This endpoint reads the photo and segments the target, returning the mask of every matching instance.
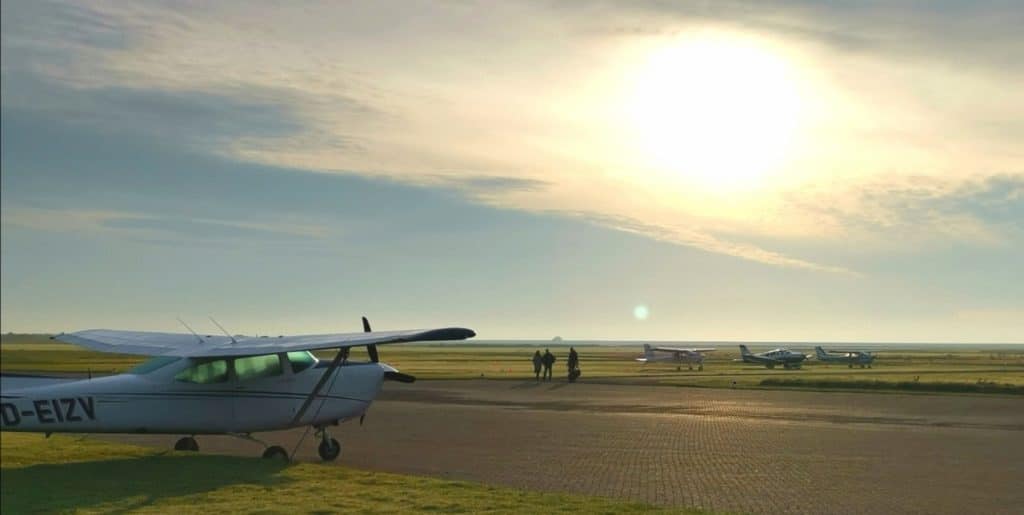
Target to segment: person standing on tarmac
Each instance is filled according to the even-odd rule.
[[[536,381],[540,382],[540,376],[542,368],[543,363],[543,359],[539,350],[536,350],[532,358],[535,376]]]
[[[578,376],[579,360],[579,355],[572,346],[570,349],[567,365],[568,371],[568,377],[570,382],[575,382],[575,380]]]
[[[545,381],[550,381],[552,377],[552,369],[553,365],[556,360],[555,356],[550,353],[549,349],[546,349],[544,354],[542,358],[543,368],[543,376]]]

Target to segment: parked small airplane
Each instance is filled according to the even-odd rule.
[[[643,363],[662,362],[669,362],[677,364],[677,370],[681,370],[681,363],[687,363],[689,370],[693,370],[693,364],[698,364],[698,370],[703,370],[704,352],[713,352],[715,348],[685,348],[663,347],[653,347],[647,343],[643,345],[644,356],[635,360]]]
[[[755,354],[750,352],[746,345],[739,345],[741,353],[741,359],[737,360],[742,362],[762,364],[771,369],[777,365],[781,365],[786,369],[800,368],[804,360],[808,358],[806,355],[783,348],[779,348],[766,352]]]
[[[205,336],[190,334],[104,330],[89,330],[55,336],[57,340],[104,352],[153,356],[147,361],[123,374],[87,379],[76,379],[5,375],[0,380],[0,414],[3,431],[99,433],[149,433],[190,435],[178,440],[174,449],[198,451],[195,434],[227,434],[263,444],[265,458],[290,458],[281,446],[270,446],[252,437],[251,433],[312,425],[321,440],[318,453],[324,461],[335,460],[341,452],[340,442],[328,435],[327,427],[359,416],[361,422],[385,379],[412,383],[415,379],[378,360],[377,345],[419,341],[460,340],[476,336],[473,330],[462,328],[373,332],[364,316],[363,333],[331,334],[277,337]],[[351,347],[367,347],[369,362],[348,361]],[[331,362],[319,361],[310,350],[339,349]]]
[[[847,363],[849,368],[853,368],[855,364],[863,368],[871,368],[875,357],[871,352],[851,350],[836,350],[826,351],[820,346],[815,347],[817,360],[828,363]]]

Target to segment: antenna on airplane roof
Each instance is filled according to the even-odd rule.
[[[186,323],[179,317],[177,319],[189,332],[195,336],[198,342],[199,343],[203,343],[203,341],[201,337]]]
[[[225,335],[229,337],[229,338],[233,344],[237,343],[237,340],[222,326],[211,316],[207,317],[219,328],[223,331]]]

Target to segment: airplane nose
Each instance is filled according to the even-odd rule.
[[[415,377],[411,375],[401,373],[395,368],[384,363],[378,363],[379,366],[382,371],[383,377],[384,380],[388,380],[406,383],[411,383],[415,381]]]

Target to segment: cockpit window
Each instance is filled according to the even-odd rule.
[[[287,357],[292,367],[293,373],[298,373],[316,364],[317,360],[309,351],[296,351],[294,352],[288,352]]]
[[[138,375],[145,375],[172,363],[179,361],[182,358],[171,356],[157,356],[146,361],[127,371],[126,373]]]
[[[236,375],[239,381],[243,381],[262,377],[273,376],[282,374],[282,368],[279,356],[276,354],[252,356],[235,359],[234,363]]]
[[[228,378],[228,365],[226,360],[220,359],[198,363],[182,371],[175,376],[175,380],[185,382],[204,384],[225,382]]]

